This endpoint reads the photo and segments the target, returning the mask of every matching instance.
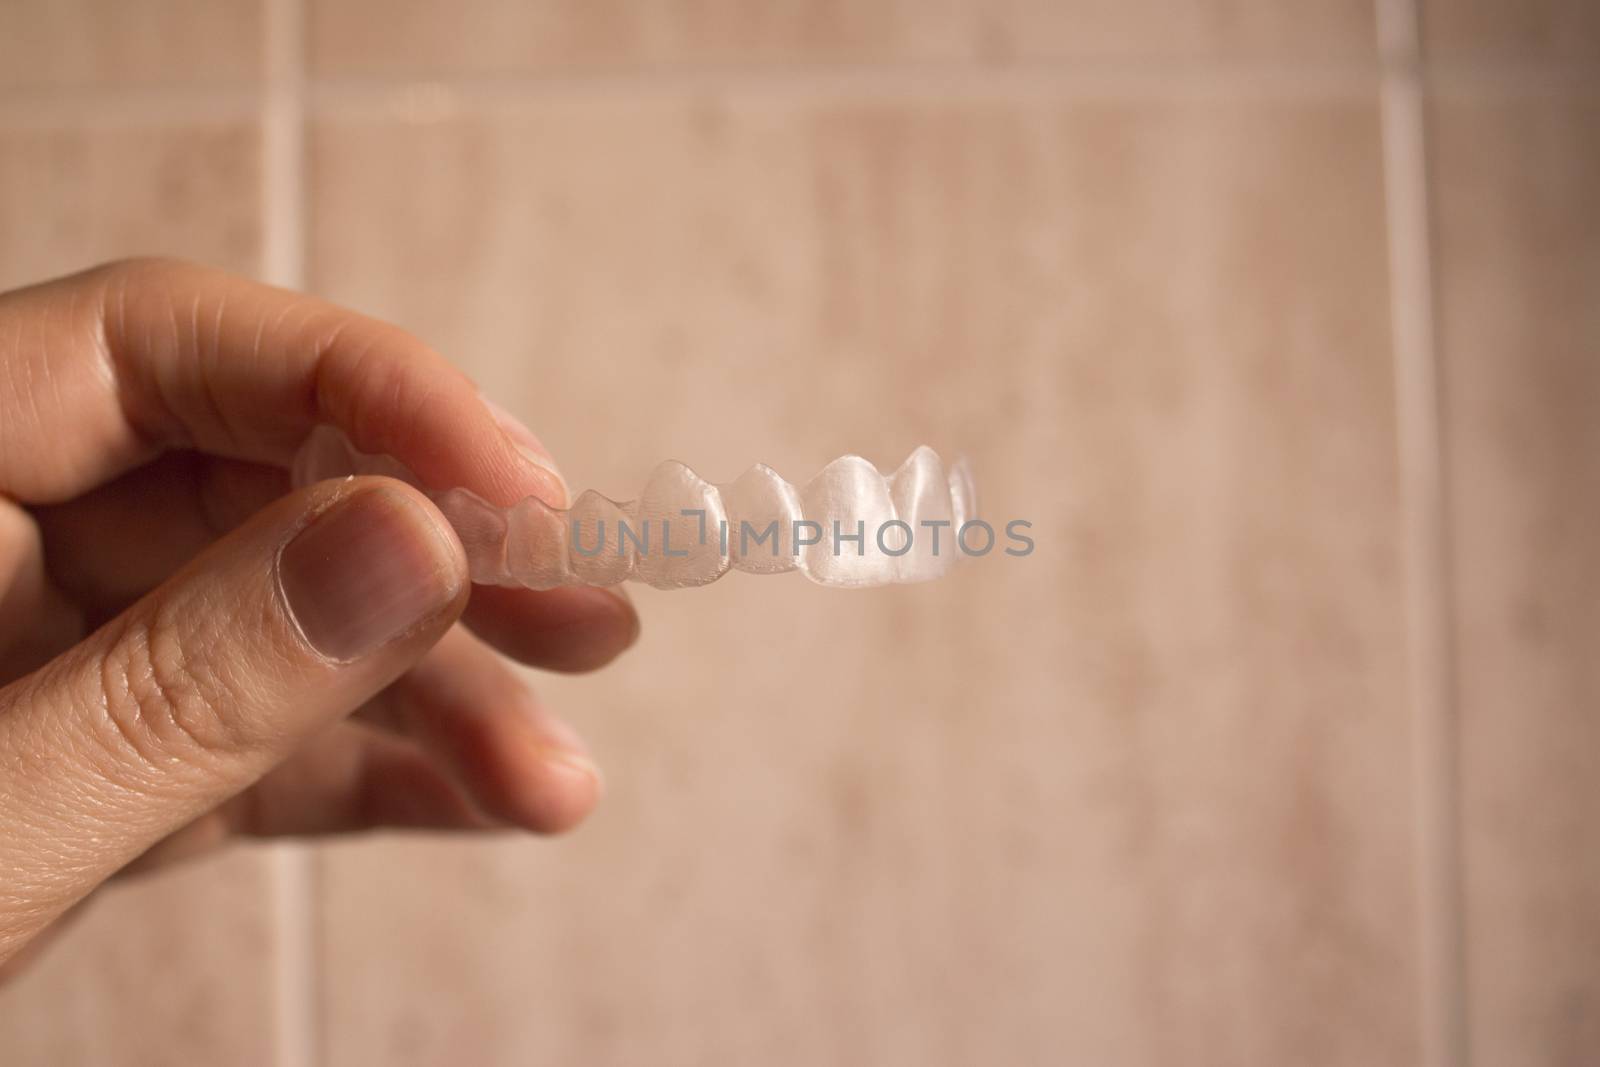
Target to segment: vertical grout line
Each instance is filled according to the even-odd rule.
[[[1390,278],[1391,316],[1403,522],[1404,588],[1411,707],[1414,717],[1414,810],[1418,851],[1417,874],[1420,935],[1420,983],[1423,1062],[1427,1067],[1465,1067],[1469,1064],[1459,821],[1458,737],[1453,694],[1447,528],[1439,361],[1434,329],[1423,75],[1416,0],[1376,0],[1382,65],[1380,102]]]
[[[261,112],[263,245],[261,269],[266,281],[289,288],[303,288],[306,276],[304,158],[305,151],[304,0],[265,0],[263,13],[265,82]],[[319,1060],[316,943],[315,857],[305,844],[285,843],[273,847],[271,862],[276,936],[273,980],[276,1046],[273,1058],[274,1067],[315,1067]]]
[[[272,283],[289,287],[301,287],[305,278],[303,180],[305,94],[301,37],[303,33],[301,0],[265,0],[265,88],[262,98],[264,243],[263,272]]]

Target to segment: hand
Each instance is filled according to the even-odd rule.
[[[0,297],[0,966],[108,878],[213,848],[233,835],[323,834],[385,826],[469,830],[508,827],[557,832],[579,822],[599,799],[599,777],[575,733],[544,710],[488,645],[532,666],[583,671],[606,663],[635,640],[638,618],[621,593],[584,587],[541,592],[470,586],[460,542],[425,496],[391,479],[357,478],[290,491],[285,466],[314,424],[336,423],[362,451],[395,455],[429,485],[462,485],[501,505],[531,494],[564,506],[566,489],[534,436],[485,404],[466,377],[403,331],[327,304],[182,263],[132,260]]]

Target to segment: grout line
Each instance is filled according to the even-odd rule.
[[[405,76],[331,75],[312,79],[317,88],[339,92],[391,92],[424,83],[469,91],[535,96],[579,90],[669,90],[710,87],[757,91],[809,86],[966,87],[981,83],[1065,85],[1162,85],[1172,82],[1242,81],[1247,83],[1348,82],[1371,79],[1378,71],[1378,57],[1356,55],[1300,62],[1269,59],[1218,60],[1190,57],[1111,59],[1065,57],[1057,61],[996,64],[888,62],[850,64],[798,63],[763,66],[695,65],[556,69],[496,75],[467,72],[418,72]]]
[[[303,0],[267,0],[264,11],[265,91],[261,98],[262,275],[267,281],[291,289],[305,286],[305,85],[303,51]],[[274,846],[271,859],[276,933],[274,987],[275,1067],[314,1067],[320,1061],[318,1000],[320,989],[316,966],[316,858],[307,844],[285,843]]]
[[[924,70],[894,67],[723,73],[694,71],[551,75],[501,79],[465,77],[300,81],[305,114],[342,118],[395,118],[411,121],[449,119],[484,109],[536,108],[557,101],[614,99],[634,104],[641,98],[723,97],[748,102],[795,99],[812,102],[889,101],[976,103],[1038,99],[1066,100],[1143,99],[1162,101],[1235,98],[1312,99],[1368,94],[1384,75],[1412,76],[1416,64],[1400,55],[1382,64],[1311,65],[1295,68],[1258,64],[1208,67],[1181,63],[1157,70],[1143,65],[1077,64],[1053,68],[981,67]],[[202,92],[169,89],[26,91],[0,96],[0,124],[8,128],[101,127],[247,121],[272,111],[272,87],[232,87]],[[1531,67],[1523,64],[1432,63],[1420,75],[1429,85],[1464,92],[1526,93],[1600,91],[1600,75],[1594,67]]]
[[[1510,95],[1533,95],[1554,93],[1577,94],[1600,92],[1600,67],[1563,66],[1551,64],[1535,67],[1523,65],[1450,64],[1431,61],[1424,74],[1428,88],[1459,92],[1492,94],[1496,99]]]
[[[306,844],[289,842],[272,845],[268,858],[271,866],[276,936],[274,986],[275,1067],[311,1067],[318,1062],[315,945],[315,884],[314,857]]]
[[[198,92],[183,90],[138,90],[120,91],[82,90],[0,93],[0,122],[9,127],[54,127],[64,125],[97,128],[147,124],[217,122],[238,122],[255,119],[262,105],[260,92],[246,88],[228,88]]]
[[[1493,57],[1432,61],[1421,71],[1412,52],[1390,46],[1377,63],[1360,59],[1316,60],[1298,65],[1253,59],[1223,62],[1178,57],[1169,61],[1082,59],[1003,65],[886,63],[881,65],[606,69],[490,76],[445,72],[407,76],[308,78],[298,61],[291,72],[308,112],[386,112],[427,117],[466,107],[536,105],[562,99],[617,97],[635,101],[640,94],[735,94],[743,98],[794,97],[857,99],[862,94],[913,99],[1008,99],[1025,96],[1190,98],[1195,95],[1320,95],[1367,92],[1381,74],[1418,73],[1429,84],[1519,92],[1600,90],[1600,66],[1579,62],[1556,64]],[[35,88],[0,94],[0,123],[10,127],[230,121],[253,118],[268,109],[274,75],[269,57],[266,86],[67,88]],[[1380,39],[1405,39],[1405,32],[1387,28],[1401,19],[1381,14]],[[1406,9],[1405,0],[1377,0],[1380,9]]]
[[[578,70],[497,77],[447,73],[398,77],[308,78],[300,58],[281,71],[284,61],[268,54],[265,87],[233,86],[201,91],[163,86],[21,91],[0,96],[0,123],[19,124],[236,119],[271,110],[270,98],[291,80],[308,107],[411,108],[419,101],[450,100],[464,105],[540,103],[555,99],[619,96],[735,93],[741,96],[857,97],[861,93],[929,99],[969,97],[1003,99],[1020,94],[1119,95],[1182,97],[1197,93],[1294,95],[1370,91],[1379,73],[1378,63],[1357,57],[1297,64],[1257,60],[1230,62],[1177,58],[1165,62],[1092,60],[1000,65],[887,63],[879,65]],[[279,18],[277,0],[268,4],[268,22]],[[269,44],[268,51],[299,52]]]
[[[1433,271],[1430,252],[1425,112],[1416,0],[1377,0],[1380,47],[1385,60],[1380,99],[1389,252],[1392,342],[1395,365],[1398,458],[1401,482],[1406,624],[1411,705],[1415,717],[1414,766],[1423,1063],[1429,1067],[1467,1067],[1470,1057],[1467,1025],[1459,820],[1458,739],[1452,685],[1446,512],[1439,361],[1433,321]]]
[[[555,100],[616,100],[634,104],[639,98],[734,97],[741,101],[792,100],[817,101],[906,100],[966,103],[1013,100],[1027,97],[1186,100],[1217,96],[1289,98],[1372,94],[1381,71],[1378,63],[1310,64],[1297,67],[1278,64],[1212,65],[1178,61],[1166,66],[1084,63],[1052,66],[924,68],[908,67],[818,68],[759,73],[694,70],[657,72],[552,75],[545,78],[454,78],[405,80],[337,79],[312,83],[308,101],[312,115],[385,114],[432,119],[484,107],[504,108],[539,107]]]
[[[263,272],[272,283],[296,289],[304,284],[304,120],[306,96],[299,44],[302,0],[269,0],[266,6],[266,84],[262,104]]]

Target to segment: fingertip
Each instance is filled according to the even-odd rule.
[[[528,466],[526,473],[531,480],[531,493],[553,508],[562,509],[570,506],[571,498],[570,489],[549,451],[532,431],[511,413],[484,394],[481,399],[496,423],[521,458]]]
[[[642,627],[631,600],[619,588],[573,587],[541,591],[475,585],[463,618],[477,634],[507,655],[527,665],[573,674],[595,670],[611,662],[637,641]]]
[[[604,792],[602,775],[574,728],[544,709],[526,690],[505,696],[494,710],[486,709],[475,718],[477,728],[473,736],[459,735],[454,764],[482,810],[500,823],[547,835],[574,829],[597,806]]]
[[[587,756],[567,750],[547,748],[535,754],[532,772],[519,777],[503,797],[503,808],[495,814],[527,830],[542,834],[556,834],[572,830],[587,818],[598,805],[604,794],[603,778],[597,766]]]
[[[516,692],[513,704],[516,713],[505,718],[498,789],[486,790],[483,798],[494,802],[496,816],[533,832],[551,834],[568,831],[583,821],[596,807],[604,794],[604,779],[583,738],[571,724],[550,711],[524,688]]]
[[[470,793],[474,806],[497,824],[539,833],[557,833],[573,828],[595,808],[603,793],[602,777],[580,733],[546,707],[515,673],[493,652],[459,632],[447,638],[390,692],[387,699],[360,712],[371,723],[411,738]]]

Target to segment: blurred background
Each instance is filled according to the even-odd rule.
[[[32,1064],[497,1065],[1590,1064],[1600,1053],[1600,146],[1600,7],[1586,0],[930,0],[466,0],[398,5],[369,0],[0,0],[0,289],[136,252],[182,255],[312,291],[410,327],[540,433],[574,484],[626,498],[668,456],[719,482],[762,460],[798,482],[847,450],[891,468],[919,442],[972,457],[988,517],[1034,522],[1034,556],[989,558],[930,585],[849,592],[739,574],[696,592],[636,591],[646,625],[639,647],[600,676],[536,681],[592,738],[610,790],[595,820],[569,839],[450,843],[390,836],[326,846],[248,849],[108,893],[40,967],[0,995],[0,1062]]]

